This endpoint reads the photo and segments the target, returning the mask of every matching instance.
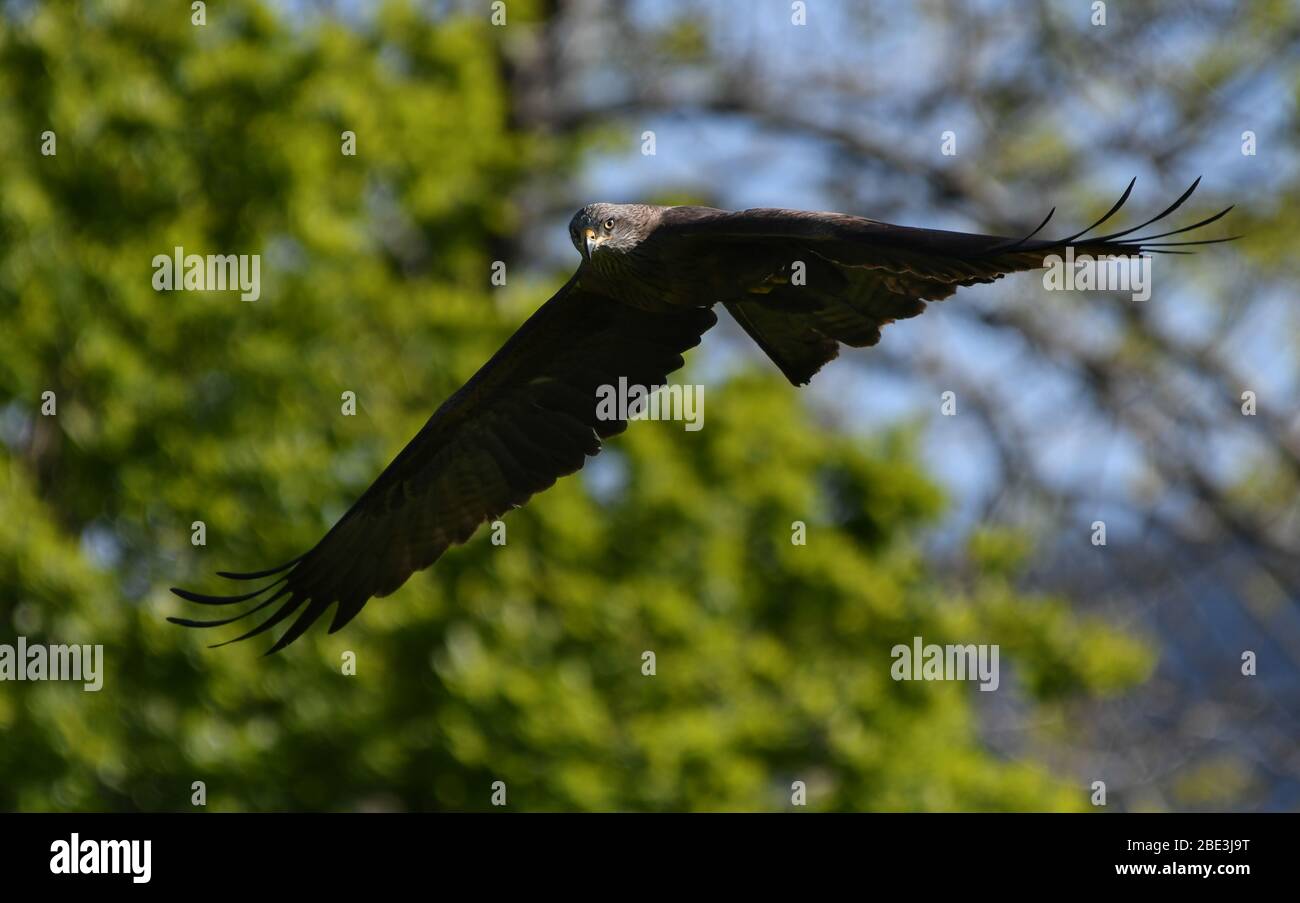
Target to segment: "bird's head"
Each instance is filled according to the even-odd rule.
[[[571,241],[584,259],[590,261],[598,255],[604,255],[608,252],[625,252],[636,246],[645,235],[647,227],[650,223],[650,213],[656,209],[645,205],[597,203],[585,206],[576,213],[569,225]]]

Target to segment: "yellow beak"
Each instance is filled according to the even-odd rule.
[[[588,228],[584,230],[585,250],[585,256],[587,260],[591,259],[592,252],[596,244],[596,233],[594,229]]]

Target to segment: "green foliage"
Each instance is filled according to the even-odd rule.
[[[387,5],[372,29],[284,22],[255,1],[212,6],[205,28],[145,4],[45,3],[0,29],[0,313],[0,641],[103,643],[107,665],[101,693],[59,683],[0,684],[0,807],[7,809],[189,809],[191,781],[205,781],[210,809],[488,808],[491,782],[504,780],[514,809],[785,809],[798,779],[815,809],[1080,809],[1087,803],[1083,782],[992,755],[979,740],[971,684],[892,682],[890,648],[920,635],[928,642],[996,642],[1032,704],[1122,689],[1150,668],[1141,646],[1099,625],[1081,625],[1061,603],[1017,594],[1015,543],[985,541],[962,588],[940,579],[919,550],[943,503],[900,437],[868,447],[818,426],[788,384],[768,374],[708,386],[705,429],[690,433],[673,423],[637,423],[602,456],[604,480],[570,478],[508,517],[504,547],[480,534],[333,637],[316,630],[278,657],[261,658],[266,642],[215,650],[162,618],[185,610],[168,584],[212,586],[212,570],[270,565],[307,549],[427,417],[548,293],[489,290],[491,253],[517,227],[511,191],[549,148],[512,128],[490,26],[477,19],[435,23],[400,3]],[[178,245],[193,253],[263,253],[263,298],[249,305],[230,293],[154,293],[150,260]],[[39,415],[43,391],[57,392],[58,417]],[[57,133],[58,156],[39,155],[43,130]],[[340,154],[342,130],[357,132],[357,157]],[[206,522],[208,546],[190,546],[192,521]],[[357,394],[357,416],[340,416],[342,392]],[[791,543],[793,521],[807,524],[807,545]],[[655,653],[656,674],[642,674],[644,652]],[[355,677],[340,668],[347,651],[356,655]]]

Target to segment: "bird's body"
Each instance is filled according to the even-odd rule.
[[[299,558],[262,572],[221,575],[235,580],[277,579],[248,593],[216,597],[173,588],[174,593],[195,603],[222,606],[260,599],[254,607],[238,616],[208,621],[168,619],[192,628],[226,625],[283,600],[272,616],[234,640],[258,635],[297,614],[271,651],[291,643],[332,605],[337,605],[330,632],[345,626],[371,597],[388,595],[483,523],[524,502],[599,451],[602,440],[624,430],[627,422],[598,417],[597,391],[612,384],[660,386],[717,319],[712,308],[720,302],[794,385],[802,385],[838,353],[841,344],[860,348],[877,343],[883,325],[922,313],[928,301],[944,300],[960,287],[1043,266],[1048,255],[1068,250],[1093,256],[1169,252],[1170,246],[1211,242],[1153,242],[1216,221],[1226,210],[1183,229],[1133,240],[1126,236],[1168,215],[1185,201],[1196,184],[1163,213],[1132,229],[1099,238],[1081,239],[1117,211],[1132,190],[1132,183],[1118,203],[1088,231],[1054,241],[1022,239],[895,226],[851,215],[766,208],[733,212],[707,207],[595,204],[580,209],[569,225],[570,238],[584,258],[577,271],[430,420],[315,547]]]

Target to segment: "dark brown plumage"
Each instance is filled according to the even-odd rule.
[[[465,542],[478,527],[580,468],[604,439],[627,428],[626,421],[597,418],[597,388],[603,385],[661,385],[717,319],[711,308],[720,301],[795,386],[804,384],[845,345],[874,346],[885,324],[922,313],[926,302],[948,298],[956,288],[1043,266],[1045,256],[1073,247],[1077,254],[1181,253],[1172,247],[1227,241],[1153,242],[1215,222],[1228,210],[1181,229],[1131,240],[1126,237],[1174,212],[1191,194],[1196,182],[1171,207],[1136,228],[1089,240],[1082,237],[1110,218],[1131,194],[1132,182],[1118,203],[1090,229],[1056,242],[1032,238],[1047,222],[1023,239],[901,227],[843,214],[766,209],[731,212],[711,208],[597,204],[582,208],[570,224],[571,239],[584,258],[577,271],[429,421],[315,547],[290,562],[256,573],[221,573],[233,580],[277,579],[250,592],[218,597],[175,588],[171,591],[190,602],[220,606],[259,600],[240,615],[212,620],[168,619],[188,627],[227,625],[279,603],[271,616],[227,643],[256,636],[294,617],[269,652],[284,648],[335,604],[331,633],[348,623],[371,597],[391,594],[416,571],[429,567],[451,545]]]

